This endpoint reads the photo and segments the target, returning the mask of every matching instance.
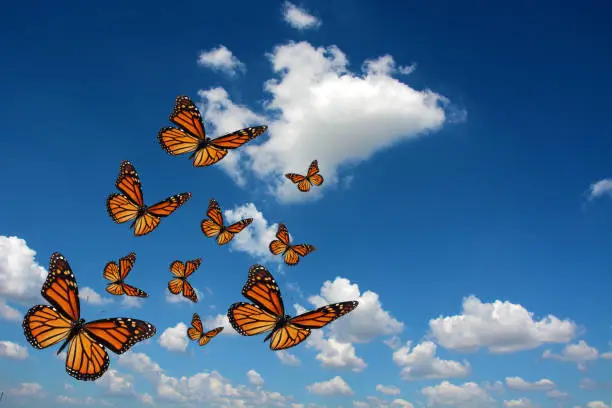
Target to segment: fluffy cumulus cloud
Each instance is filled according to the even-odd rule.
[[[391,401],[386,400],[373,396],[369,396],[364,399],[366,400],[358,401],[353,401],[353,407],[356,408],[414,408],[413,404],[401,398],[397,398]]]
[[[8,341],[0,341],[0,357],[4,357],[17,360],[25,360],[28,356],[28,349],[16,343]]]
[[[542,357],[546,359],[553,359],[565,362],[569,362],[577,364],[578,368],[583,371],[587,369],[587,363],[600,359],[612,359],[612,353],[608,352],[604,353],[600,353],[597,349],[588,345],[586,341],[581,340],[576,343],[567,345],[563,348],[560,354],[555,354],[549,350],[545,350]]]
[[[322,331],[314,331],[306,341],[307,347],[316,349],[319,353],[317,354],[316,359],[321,362],[322,367],[337,369],[349,369],[355,372],[362,372],[367,366],[363,359],[357,356],[355,348],[351,343],[340,341],[332,337],[326,338]]]
[[[227,314],[219,314],[215,316],[207,316],[202,318],[203,323],[205,328],[208,328],[212,329],[216,327],[222,327],[225,329],[218,335],[239,335],[231,325],[227,316]]]
[[[416,345],[412,349],[410,340],[405,346],[400,348],[393,353],[393,361],[398,365],[402,367],[401,376],[403,380],[441,379],[467,376],[470,372],[470,366],[468,362],[461,363],[456,361],[448,360],[443,360],[436,356],[437,345],[430,341],[425,341]]]
[[[188,346],[187,327],[185,323],[179,322],[176,326],[165,329],[163,333],[160,335],[159,340],[160,345],[170,351],[181,352],[185,352]]]
[[[612,179],[608,178],[609,179],[603,179],[591,184],[589,190],[589,199],[593,199],[601,197],[605,195],[612,197]]]
[[[347,396],[355,394],[348,384],[340,376],[336,376],[331,379],[327,381],[317,382],[307,386],[307,390],[314,394],[324,396]]]
[[[201,52],[198,58],[198,64],[216,71],[222,72],[230,76],[234,76],[239,72],[246,72],[246,65],[240,61],[227,47],[221,44],[217,47],[209,50]]]
[[[483,408],[496,407],[497,403],[486,390],[482,388],[477,384],[473,382],[468,382],[461,385],[455,385],[447,381],[444,381],[438,385],[426,387],[421,390],[422,394],[427,398],[427,406],[432,407],[474,408]]]
[[[301,362],[299,358],[293,354],[285,350],[281,350],[276,352],[277,357],[278,357],[282,364],[290,366],[297,366],[301,365]]]
[[[544,378],[534,382],[529,382],[525,380],[520,377],[508,377],[505,379],[507,385],[509,389],[519,391],[548,391],[554,389],[557,385],[552,381],[548,379]]]
[[[249,383],[257,387],[260,387],[264,385],[264,381],[261,375],[256,371],[252,369],[247,372],[247,376]]]
[[[406,140],[411,140],[440,129],[448,119],[445,107],[451,106],[446,98],[430,90],[417,90],[390,75],[397,69],[391,55],[366,61],[361,74],[349,71],[347,57],[337,46],[315,48],[307,42],[291,42],[276,47],[269,55],[276,77],[265,82],[265,89],[271,97],[264,106],[269,115],[266,119],[269,128],[267,137],[261,137],[262,142],[254,142],[245,146],[239,154],[232,152],[233,162],[225,168],[236,179],[236,172],[243,167],[253,171],[254,175],[267,183],[268,190],[282,202],[316,199],[324,189],[336,184],[340,178],[338,168],[345,164],[354,164],[368,159],[375,153]],[[206,118],[216,127],[229,121],[242,125],[261,117],[246,107],[238,107],[230,101],[226,91],[220,88],[200,92],[206,111]],[[309,195],[300,194],[292,183],[282,177],[287,171],[304,172],[314,158],[319,160],[320,168],[326,179],[326,183]],[[407,72],[407,68],[401,67],[396,71]]]
[[[511,400],[507,400],[503,401],[503,407],[506,408],[535,408],[538,406],[529,399],[527,398],[521,398],[519,399]]]
[[[0,300],[0,319],[6,320],[8,321],[17,322],[21,320],[24,315],[16,309],[8,305],[2,300]]]
[[[39,264],[35,259],[36,252],[27,246],[26,241],[15,236],[0,236],[0,310],[5,318],[9,318],[14,315],[15,310],[5,302],[15,302],[23,304],[28,304],[41,301],[40,291],[47,274],[46,269]]]
[[[393,317],[389,311],[383,309],[377,293],[368,290],[361,293],[359,286],[348,279],[341,277],[336,277],[334,281],[325,281],[320,290],[320,294],[308,298],[309,302],[317,307],[332,303],[344,301],[356,300],[360,303],[356,309],[332,324],[330,329],[333,337],[339,341],[359,343],[367,343],[380,336],[396,334],[403,330],[404,324]]]
[[[309,13],[306,9],[301,8],[290,2],[286,1],[283,5],[283,18],[285,22],[286,22],[294,28],[300,30],[312,29],[317,28],[322,24],[320,20],[314,16]]]
[[[229,244],[231,250],[244,252],[261,261],[272,262],[280,262],[282,258],[271,254],[268,247],[270,242],[275,239],[275,235],[278,227],[278,223],[270,223],[252,202],[223,211],[228,224],[247,218],[253,218],[252,223],[233,238]]]
[[[394,386],[385,386],[381,384],[376,385],[376,390],[386,395],[398,395],[402,392],[401,391],[398,387]]]
[[[475,296],[469,296],[463,300],[463,307],[462,314],[453,316],[441,317],[430,320],[429,325],[433,336],[441,347],[463,351],[475,351],[482,347],[486,348],[493,353],[505,353],[536,348],[545,343],[566,343],[576,336],[577,326],[572,320],[563,320],[551,315],[539,320],[534,318],[534,314],[521,305],[505,301],[496,300],[492,303],[484,303]]]
[[[100,306],[104,304],[110,303],[113,301],[111,298],[102,296],[90,287],[84,286],[86,287],[79,288],[79,297],[81,301],[94,305]]]
[[[589,408],[611,408],[611,406],[601,401],[592,401],[588,403],[587,403],[586,407]]]

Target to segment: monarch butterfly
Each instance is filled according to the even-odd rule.
[[[224,328],[222,327],[218,327],[209,331],[204,333],[202,322],[198,314],[194,312],[191,323],[191,327],[187,329],[187,333],[190,339],[194,341],[198,341],[200,346],[206,345],[211,339],[219,334]]]
[[[283,223],[279,223],[276,235],[276,239],[270,242],[269,247],[270,252],[275,255],[284,254],[284,262],[288,265],[293,266],[298,264],[300,255],[303,257],[316,250],[315,246],[307,244],[290,245],[290,239],[288,231],[286,227]]]
[[[129,228],[134,228],[134,236],[140,236],[145,235],[151,232],[157,227],[160,222],[162,217],[167,217],[191,198],[190,192],[183,193],[171,196],[151,206],[145,206],[141,187],[141,183],[137,172],[133,165],[129,161],[123,160],[120,166],[120,171],[116,181],[116,188],[124,194],[113,193],[108,196],[106,204],[107,210],[112,219],[117,223],[124,223],[131,220],[134,220]]]
[[[298,189],[303,192],[308,192],[312,186],[310,185],[319,186],[323,184],[324,178],[319,173],[318,161],[314,160],[310,165],[307,172],[306,176],[294,173],[289,173],[285,174],[285,177],[297,184]]]
[[[263,134],[267,129],[266,125],[246,128],[212,139],[206,136],[201,114],[196,106],[188,96],[177,96],[174,108],[169,118],[171,122],[180,127],[163,127],[158,134],[158,141],[163,150],[172,155],[178,155],[190,153],[189,159],[193,159],[193,166],[198,167],[209,166],[216,163],[225,157],[230,149],[235,149]]]
[[[184,263],[177,260],[170,264],[170,271],[176,277],[169,281],[168,286],[169,291],[176,296],[182,292],[183,296],[195,303],[198,301],[197,295],[194,289],[187,280],[188,277],[198,269],[201,263],[201,259],[199,258],[193,260],[189,260]]]
[[[113,261],[107,263],[104,269],[103,276],[112,283],[107,284],[106,291],[111,294],[119,296],[120,295],[124,295],[138,297],[148,297],[148,294],[144,291],[127,284],[124,281],[131,270],[136,260],[136,254],[133,251],[126,256],[119,259],[119,264]]]
[[[233,328],[241,335],[250,336],[271,331],[263,341],[270,340],[270,350],[281,350],[296,346],[307,338],[311,333],[311,329],[319,329],[358,307],[358,301],[350,301],[326,305],[313,311],[307,312],[294,317],[285,314],[283,302],[277,283],[269,271],[263,265],[253,265],[249,270],[248,279],[242,290],[242,294],[254,303],[239,302],[232,304],[228,310],[228,318]]]
[[[223,216],[220,208],[216,200],[211,199],[207,211],[207,215],[210,219],[203,219],[201,223],[201,228],[204,234],[208,237],[217,237],[217,241],[218,245],[224,245],[231,241],[235,235],[252,223],[253,219],[249,218],[243,219],[226,227],[224,225]]]
[[[105,347],[118,354],[123,354],[135,344],[151,337],[156,333],[156,328],[148,322],[130,318],[111,318],[92,321],[87,323],[80,316],[80,306],[77,283],[68,261],[60,254],[56,252],[51,256],[48,274],[40,293],[51,305],[37,305],[28,310],[24,318],[22,325],[26,339],[35,349],[43,349],[58,343],[64,341],[57,352],[58,356],[67,346],[66,370],[69,375],[79,380],[92,381],[102,376],[108,369],[110,362]]]

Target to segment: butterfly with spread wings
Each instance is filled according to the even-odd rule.
[[[263,341],[271,340],[269,345],[271,350],[281,350],[296,346],[307,338],[311,333],[311,329],[320,329],[342,316],[354,310],[358,305],[358,301],[350,301],[330,304],[294,317],[285,314],[284,304],[277,283],[269,271],[263,265],[252,265],[249,271],[248,279],[242,290],[242,294],[253,303],[239,302],[232,304],[228,310],[228,319],[233,328],[240,334],[244,336],[251,336],[271,331]]]
[[[170,264],[170,271],[176,277],[168,282],[168,288],[171,293],[175,295],[182,293],[183,296],[195,303],[199,300],[194,289],[186,279],[199,268],[202,260],[199,258],[193,260],[189,260],[184,263],[178,260],[175,261]]]
[[[80,306],[77,282],[68,262],[61,254],[54,252],[51,257],[48,275],[42,287],[41,294],[51,305],[37,305],[29,309],[24,318],[22,325],[26,339],[35,349],[43,349],[63,341],[57,353],[58,354],[67,347],[66,368],[67,373],[78,380],[92,381],[102,376],[108,369],[110,362],[106,347],[117,354],[123,354],[137,343],[153,336],[156,332],[156,328],[148,322],[131,318],[109,318],[86,322],[80,315]]]
[[[226,244],[232,240],[235,234],[239,233],[245,228],[252,223],[253,219],[249,218],[244,219],[225,227],[221,209],[216,200],[211,199],[207,211],[207,215],[210,219],[203,219],[201,223],[201,228],[204,234],[209,238],[216,237],[218,245],[222,245]]]
[[[306,176],[294,173],[288,173],[284,176],[293,182],[293,183],[297,184],[298,189],[303,192],[308,192],[312,186],[319,186],[323,184],[324,180],[323,176],[319,174],[318,160],[314,160],[310,165],[307,172]]]
[[[121,163],[119,175],[116,180],[116,187],[122,194],[113,193],[108,196],[106,204],[107,210],[112,219],[117,223],[124,223],[133,220],[129,228],[134,228],[134,236],[140,236],[145,235],[153,231],[158,225],[163,217],[167,217],[191,198],[191,192],[183,193],[171,196],[162,201],[150,206],[145,205],[139,177],[133,165],[129,161],[125,160]]]
[[[103,274],[104,278],[112,282],[107,284],[106,291],[109,293],[117,296],[124,295],[143,298],[148,297],[148,294],[142,290],[125,283],[125,279],[130,272],[136,260],[136,254],[133,251],[126,256],[119,259],[119,263],[111,261],[106,264]]]
[[[276,239],[270,242],[269,247],[270,252],[275,255],[279,255],[280,254],[284,256],[284,262],[288,265],[293,266],[298,264],[300,257],[303,257],[316,250],[315,246],[308,244],[291,245],[289,234],[287,228],[283,223],[279,223],[276,235]]]
[[[177,96],[174,108],[169,118],[171,122],[180,127],[163,127],[158,134],[158,141],[163,150],[172,155],[178,155],[190,153],[189,159],[193,159],[193,166],[198,167],[210,166],[222,160],[227,154],[228,150],[238,148],[264,133],[267,129],[266,125],[245,128],[213,139],[206,137],[205,130],[201,114],[196,106],[188,96]]]
[[[202,322],[198,314],[194,312],[191,323],[191,327],[187,329],[187,334],[192,341],[198,341],[199,345],[202,346],[206,345],[211,339],[219,334],[225,328],[221,327],[218,327],[207,332],[204,332]]]

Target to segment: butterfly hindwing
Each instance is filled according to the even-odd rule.
[[[30,309],[25,316],[22,325],[26,339],[35,349],[43,349],[58,343],[64,340],[66,340],[72,328],[72,322],[67,318],[61,315],[55,307],[44,305],[36,305]]]

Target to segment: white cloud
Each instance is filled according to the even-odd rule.
[[[378,75],[389,76],[398,72],[403,75],[408,75],[416,70],[416,64],[409,66],[397,66],[394,59],[391,55],[387,54],[375,59],[366,59],[362,66],[362,71],[372,76]]]
[[[170,351],[184,352],[186,350],[188,343],[187,331],[187,327],[184,322],[179,322],[176,326],[167,328],[161,335],[159,339],[160,345]]]
[[[427,406],[432,407],[474,408],[487,408],[497,406],[496,401],[483,389],[477,384],[472,382],[467,382],[460,386],[452,384],[447,381],[444,381],[438,385],[424,388],[420,391],[427,397]]]
[[[381,384],[376,385],[376,390],[386,395],[398,395],[402,392],[401,391],[398,387],[392,385],[390,386],[385,386]]]
[[[37,263],[35,259],[36,252],[28,247],[25,240],[14,236],[9,237],[5,236],[0,236],[0,300],[4,305],[4,301],[9,300],[27,304],[34,302],[41,301],[40,291],[47,274],[46,269]]]
[[[227,91],[220,87],[207,89],[198,91],[198,95],[202,98],[203,103],[200,109],[204,118],[206,118],[207,126],[210,125],[216,130],[213,134],[208,127],[206,134],[219,136],[249,126],[267,124],[266,118],[255,113],[245,106],[234,104],[229,98]],[[241,168],[240,161],[243,156],[244,148],[242,149],[236,149],[231,152],[222,160],[217,164],[240,186],[246,186],[245,170]],[[265,137],[265,134],[259,138]]]
[[[347,315],[342,317],[329,326],[333,337],[339,341],[361,343],[367,343],[380,336],[399,333],[403,330],[404,324],[392,317],[390,313],[383,309],[378,294],[369,290],[361,293],[358,284],[352,284],[350,280],[342,277],[336,277],[334,281],[325,281],[321,287],[319,295],[309,297],[308,301],[316,307],[320,307],[332,303],[354,300],[359,302],[358,307]]]
[[[127,308],[141,308],[144,302],[144,299],[142,298],[131,296],[125,296],[121,302],[122,306],[126,307]]]
[[[355,348],[351,343],[339,341],[332,337],[328,338],[324,338],[324,333],[320,330],[315,330],[306,341],[308,348],[314,348],[319,351],[316,357],[321,363],[322,367],[338,369],[349,369],[355,372],[361,372],[367,367],[366,363],[356,355]]]
[[[553,359],[566,362],[576,363],[579,369],[583,371],[586,370],[586,366],[587,362],[596,360],[603,357],[605,359],[610,358],[609,353],[600,354],[597,349],[588,345],[583,339],[574,344],[566,345],[561,352],[561,354],[555,354],[548,350],[544,351],[542,357],[546,359]]]
[[[0,357],[4,357],[12,359],[21,360],[25,360],[28,356],[28,349],[16,343],[8,341],[0,341]]]
[[[9,390],[8,394],[10,394],[13,396],[21,396],[36,397],[40,397],[44,395],[43,387],[38,383],[22,382],[18,388],[14,388]]]
[[[547,392],[546,395],[549,398],[558,400],[562,400],[571,398],[570,394],[566,392],[556,389],[554,389]]]
[[[90,287],[84,286],[86,287],[79,288],[79,297],[81,301],[94,305],[101,305],[112,302],[112,299],[105,297],[103,297]]]
[[[314,16],[310,14],[307,10],[298,7],[291,2],[285,1],[283,8],[283,17],[285,22],[286,22],[294,28],[300,30],[313,29],[318,28],[322,24],[320,20]]]
[[[612,408],[612,406],[608,405],[601,401],[592,401],[588,403],[587,404],[587,408]]]
[[[393,360],[397,365],[402,366],[401,377],[405,380],[438,379],[461,377],[466,377],[470,372],[470,366],[468,362],[461,363],[456,361],[448,360],[443,360],[436,356],[437,345],[430,341],[425,341],[411,349],[411,343],[409,340],[405,346],[400,348],[393,353]]]
[[[261,211],[260,212],[252,202],[223,211],[228,224],[247,218],[252,218],[253,222],[246,228],[236,235],[229,244],[232,250],[244,252],[259,260],[281,262],[282,258],[271,254],[269,250],[269,243],[275,239],[275,235],[278,227],[278,223],[269,224]]]
[[[558,386],[552,381],[548,379],[544,378],[534,382],[530,382],[526,381],[520,377],[506,377],[506,381],[508,388],[513,390],[520,391],[548,391],[553,389]]]
[[[382,341],[393,350],[397,350],[402,344],[401,339],[397,336],[393,336],[388,339]]]
[[[443,105],[451,106],[446,98],[429,90],[418,91],[390,76],[377,73],[354,74],[348,70],[346,55],[336,46],[316,48],[306,42],[290,42],[276,47],[269,57],[277,77],[266,82],[265,87],[271,98],[265,107],[271,116],[267,119],[269,137],[261,143],[250,143],[241,150],[246,159],[242,165],[266,183],[268,191],[284,202],[318,199],[325,189],[336,184],[339,179],[338,169],[342,164],[364,162],[374,154],[406,140],[414,139],[440,129],[447,119]],[[300,193],[294,185],[282,176],[288,171],[304,171],[315,157],[326,180],[324,185],[308,194]],[[233,112],[212,106],[204,115],[212,124],[250,112],[253,117],[258,115],[246,108]],[[210,97],[205,92],[213,92],[219,106],[231,104],[224,89],[199,92],[207,103]]]
[[[353,395],[354,393],[347,383],[339,376],[335,376],[335,377],[327,381],[320,382],[316,382],[306,387],[310,392],[317,395],[328,396],[336,396],[345,395],[343,396]]]
[[[519,398],[521,399],[513,400],[507,400],[503,401],[503,407],[506,408],[533,408],[538,407],[532,401],[527,398]]]
[[[15,309],[7,305],[4,301],[0,299],[0,318],[1,318],[8,321],[20,321],[23,317],[22,313]]]
[[[401,398],[397,398],[392,401],[385,400],[374,396],[369,396],[365,398],[365,401],[353,401],[353,407],[358,408],[414,408],[413,404]]]
[[[227,314],[219,314],[216,316],[208,316],[203,318],[203,323],[205,327],[212,329],[218,327],[222,327],[225,329],[218,335],[239,335],[231,325],[227,316]]]
[[[208,51],[201,52],[198,59],[198,64],[216,71],[224,72],[226,74],[230,76],[236,75],[239,71],[244,72],[246,71],[246,66],[236,57],[233,54],[228,48],[221,44],[217,48],[213,48]]]
[[[569,341],[576,335],[577,327],[572,320],[562,320],[552,315],[546,317],[539,320],[534,320],[534,315],[521,305],[498,300],[492,303],[484,303],[474,296],[469,296],[463,300],[462,314],[448,317],[440,317],[430,320],[429,324],[433,336],[441,347],[463,351],[475,351],[482,347],[486,347],[491,353],[505,353],[533,349],[545,343],[564,343]]]
[[[249,383],[255,386],[260,387],[264,385],[264,381],[261,375],[256,371],[252,369],[247,372],[247,376]]]
[[[612,197],[612,179],[603,179],[593,183],[590,187],[589,198],[590,200],[606,195]]]
[[[278,357],[282,364],[292,366],[298,366],[302,363],[301,362],[295,355],[290,353],[285,350],[281,350],[276,352],[277,357]]]

